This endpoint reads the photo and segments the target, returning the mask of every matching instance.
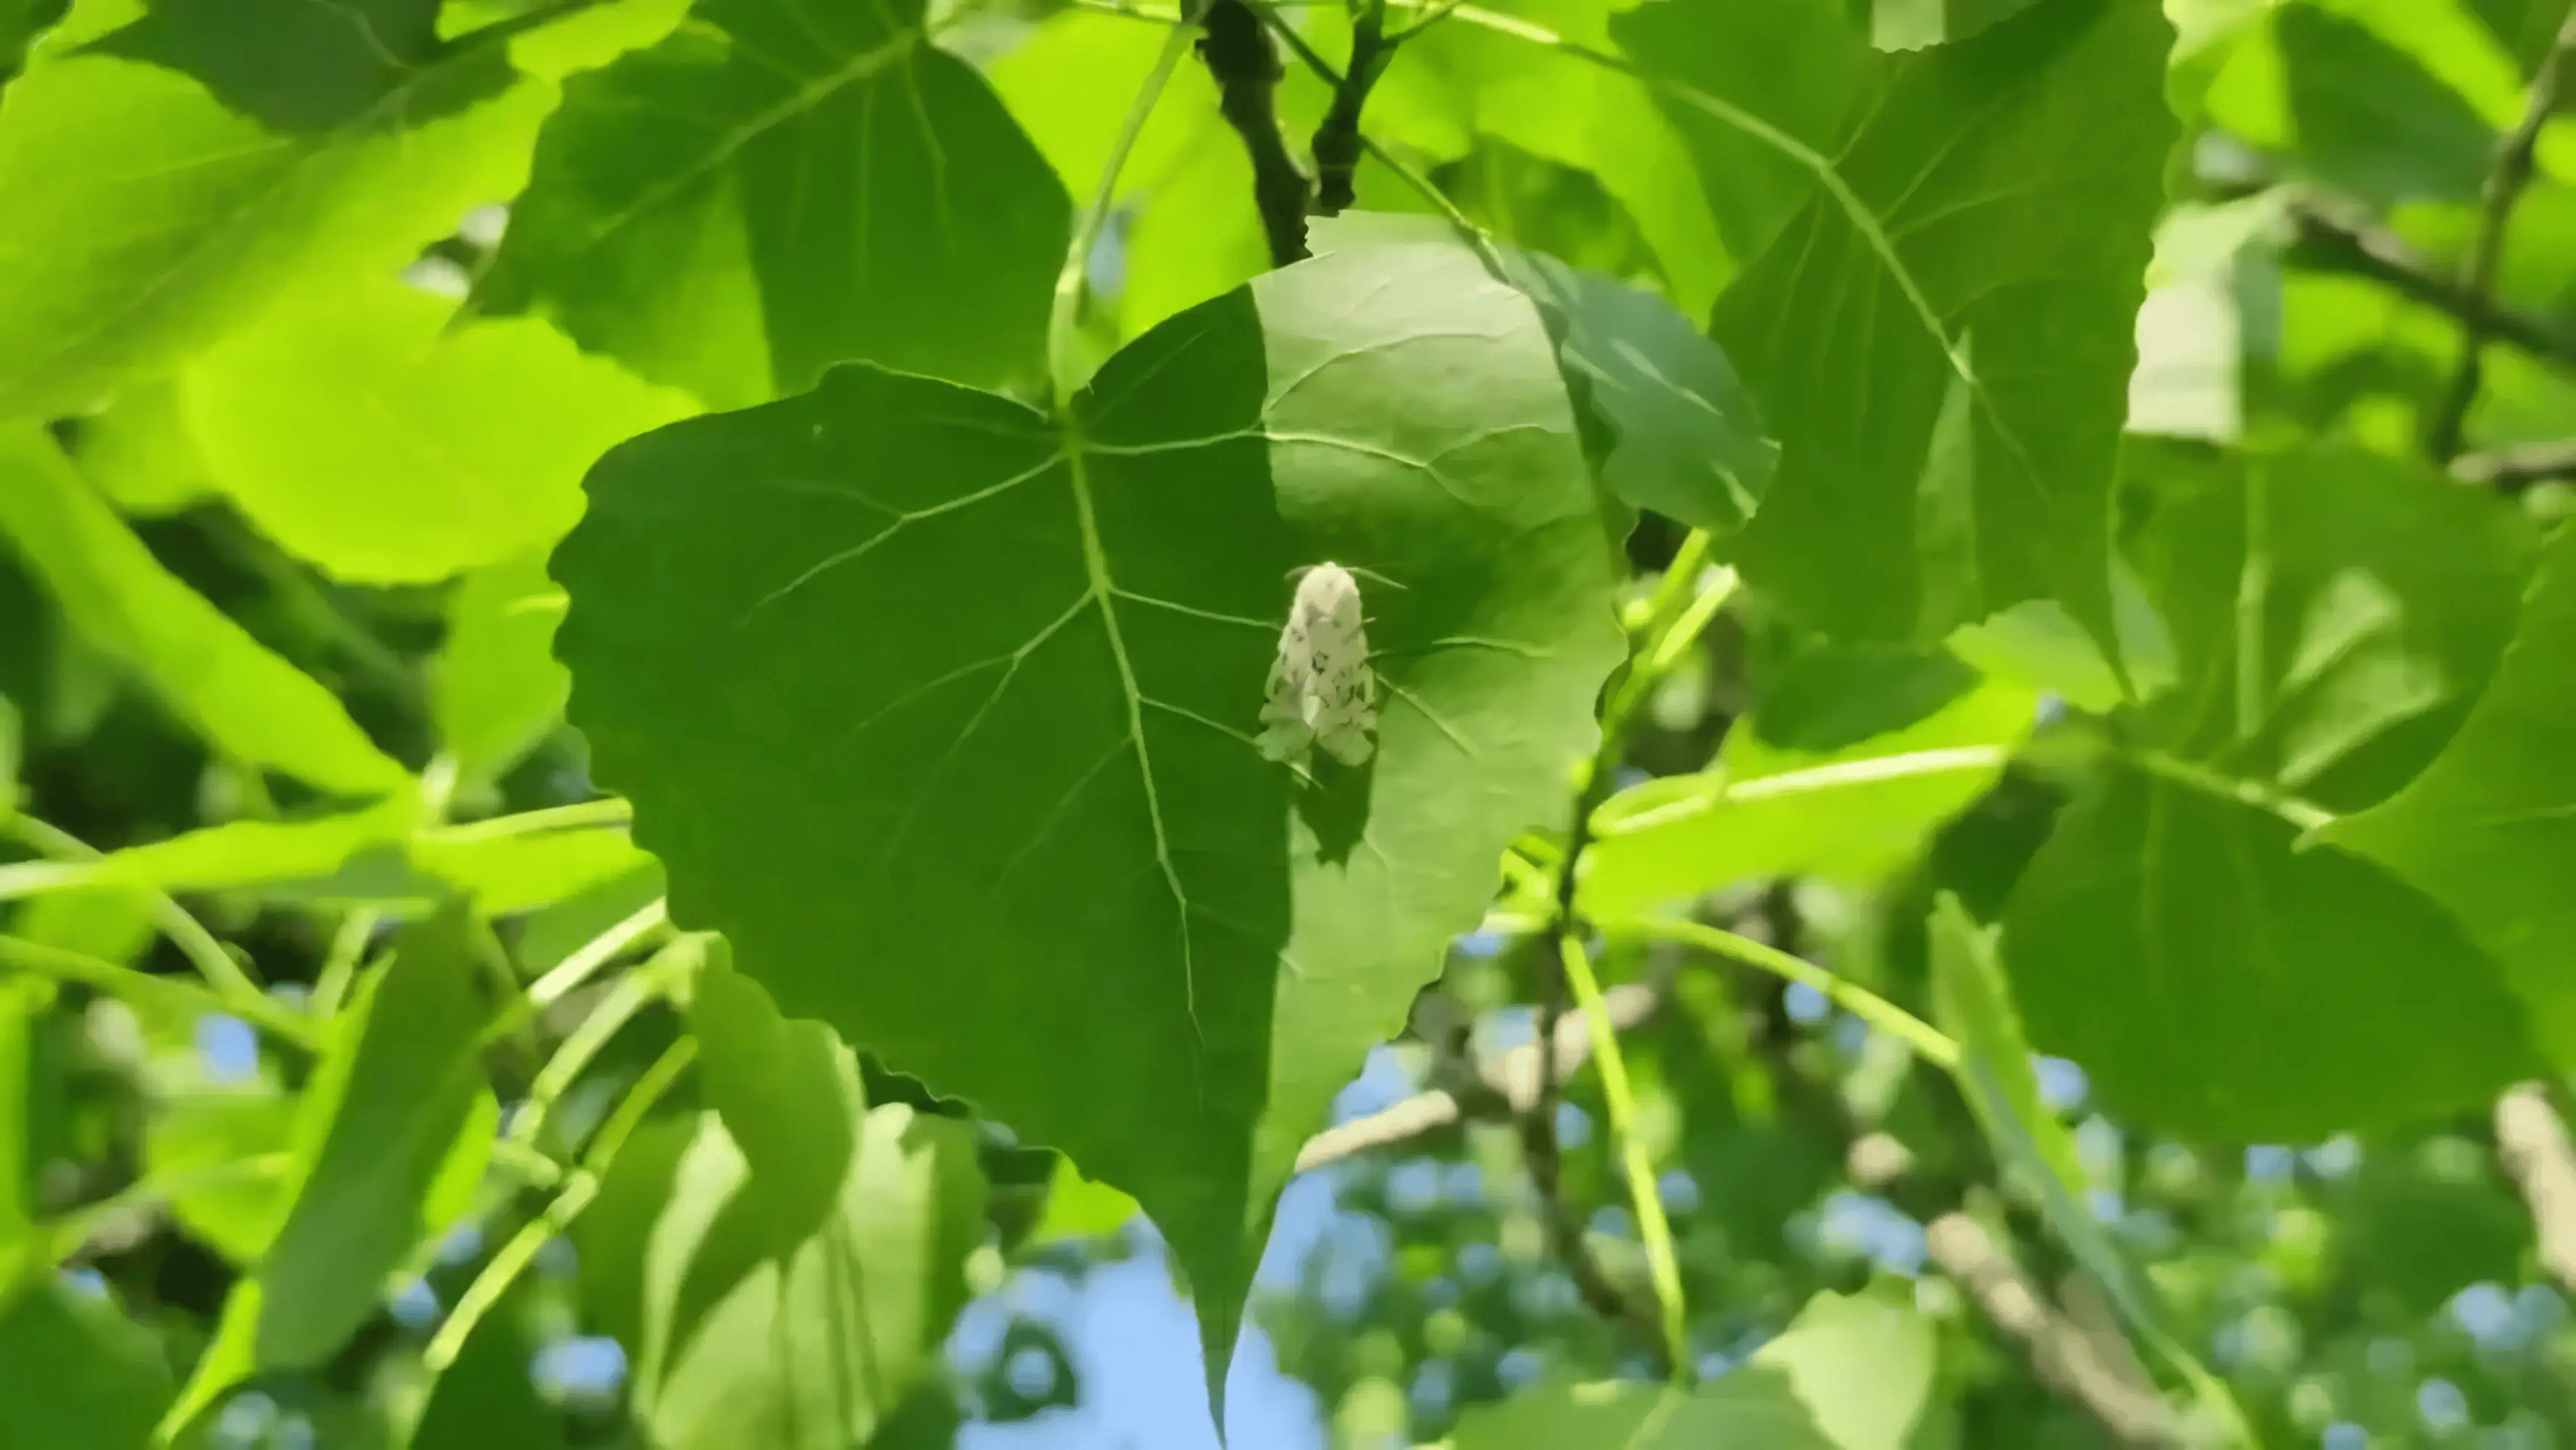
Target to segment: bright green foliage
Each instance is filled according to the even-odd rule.
[[[303,0],[83,0],[0,98],[0,213],[12,218],[0,266],[0,419],[37,418],[96,406],[125,378],[164,369],[251,318],[285,290],[389,271],[447,232],[470,206],[507,198],[524,178],[530,137],[552,99],[550,87],[518,77],[492,44],[434,47],[433,0],[405,0],[368,8]]]
[[[514,765],[559,722],[570,685],[569,675],[551,655],[552,640],[563,613],[563,597],[546,573],[542,556],[531,553],[473,570],[461,578],[449,604],[446,637],[435,667],[433,712],[439,739],[466,780],[489,779]]]
[[[644,386],[603,360],[585,358],[544,323],[521,318],[451,326],[452,303],[384,278],[342,291],[313,291],[203,355],[184,375],[185,407],[210,475],[251,521],[287,548],[342,580],[383,583],[432,582],[549,545],[579,517],[578,477],[598,454],[616,441],[696,411],[683,394]]]
[[[737,0],[705,6],[665,41],[570,82],[482,296],[490,308],[545,312],[586,347],[610,353],[643,375],[732,408],[809,388],[826,365],[850,357],[978,385],[1029,380],[1039,375],[1045,295],[1062,256],[1068,204],[1033,149],[970,67],[933,45],[922,1],[833,7],[827,17],[789,0]]]
[[[1869,885],[1913,858],[1931,831],[1989,789],[2032,720],[2035,697],[2028,689],[1989,685],[1971,688],[1904,727],[1824,750],[1767,744],[1759,716],[1738,722],[1709,770],[1647,782],[1606,802],[1593,823],[1599,837],[1582,890],[1585,908],[1597,914],[1615,915],[1695,898],[1752,879],[1805,874]]]
[[[1391,1032],[1449,936],[1475,922],[1501,845],[1546,818],[1556,764],[1584,748],[1590,700],[1611,663],[1607,557],[1551,351],[1535,310],[1448,248],[1399,248],[1317,260],[1182,316],[1113,358],[1060,423],[993,395],[861,368],[836,372],[809,398],[667,430],[613,454],[592,479],[592,511],[556,563],[575,600],[562,646],[580,681],[573,706],[606,774],[637,796],[646,845],[674,867],[679,919],[726,930],[743,968],[782,999],[1059,1148],[1154,1213],[1192,1275],[1212,1362],[1221,1371],[1253,1259],[1296,1147],[1368,1046]],[[1362,569],[1385,700],[1376,760],[1306,778],[1264,761],[1250,742],[1295,564],[1329,560]],[[934,613],[926,602],[965,570],[985,585]]]

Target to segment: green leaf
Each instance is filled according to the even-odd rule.
[[[591,510],[555,559],[574,601],[560,641],[599,774],[635,800],[640,840],[671,868],[675,921],[725,931],[740,965],[794,1015],[811,1015],[1136,1197],[1168,1234],[1195,1288],[1210,1363],[1221,1372],[1274,1199],[1300,1144],[1369,1047],[1395,1032],[1450,937],[1481,918],[1502,846],[1560,808],[1564,768],[1592,746],[1591,704],[1619,652],[1604,539],[1547,335],[1533,307],[1448,248],[1397,248],[1301,263],[1173,320],[1111,360],[1061,423],[1002,398],[859,366],[835,370],[810,397],[667,429],[614,451],[590,477]],[[1378,755],[1358,771],[1323,762],[1311,783],[1252,744],[1295,564],[1330,560],[1362,568],[1383,704]]]
[[[2471,1106],[2541,1067],[2518,1001],[2500,969],[2442,909],[2375,864],[2330,845],[2294,851],[2301,825],[2209,786],[2119,766],[2091,798],[2071,810],[2023,875],[2009,905],[2004,945],[2017,995],[2039,1046],[2083,1063],[2107,1105],[2141,1124],[2235,1141],[2300,1142]]]
[[[2175,645],[2131,568],[2115,558],[2112,571],[2112,601],[2122,660],[2130,682],[2128,690],[2092,638],[2053,600],[2028,600],[1954,631],[1944,645],[1949,652],[1991,677],[2059,695],[2078,708],[2107,713],[2129,699],[2150,700],[2176,684]]]
[[[273,1241],[291,1201],[287,1198],[296,1105],[269,1082],[234,1090],[204,1089],[173,1100],[156,1112],[145,1133],[145,1164],[153,1177],[189,1184],[169,1197],[174,1216],[192,1235],[234,1264],[255,1265]]]
[[[481,320],[450,328],[455,304],[389,278],[371,278],[345,289],[314,287],[202,356],[184,373],[184,409],[214,481],[266,535],[342,580],[377,584],[430,582],[552,545],[580,514],[579,477],[611,444],[697,411],[686,395],[641,383],[605,360],[581,356],[555,329],[536,319]]]
[[[2411,201],[2476,199],[2499,133],[2516,124],[2522,107],[2522,70],[2468,8],[2451,0],[2330,0],[2275,6],[2231,40],[2209,84],[2206,101],[2209,117],[2256,148],[2282,153],[2287,170],[2383,208]],[[2539,148],[2544,170],[2565,176],[2576,159],[2576,126],[2562,120],[2544,129]]]
[[[93,491],[43,431],[29,426],[0,430],[0,523],[31,572],[46,585],[74,629],[150,685],[173,712],[225,753],[338,793],[371,797],[407,787],[410,778],[401,766],[376,748],[326,688],[262,646],[162,566]]]
[[[1820,159],[1836,152],[1855,99],[1872,87],[1884,66],[1840,0],[1802,0],[1746,5],[1661,2],[1626,9],[1612,17],[1610,34],[1656,84],[1652,97],[1688,150],[1724,240],[1723,249],[1741,263],[1760,257],[1817,189]],[[1690,316],[1703,316],[1709,296],[1681,298]]]
[[[2035,0],[1872,0],[1872,43],[1885,50],[1910,50],[1961,40],[2028,7]]]
[[[1622,501],[1730,539],[1758,506],[1776,462],[1777,448],[1764,434],[1758,411],[1721,350],[1660,297],[1524,248],[1496,247],[1505,280],[1531,298],[1546,318],[1574,399],[1608,442],[1599,464],[1602,482]],[[1433,216],[1353,213],[1316,222],[1309,237],[1317,255],[1398,241],[1468,247],[1449,223]]]
[[[361,989],[364,994],[307,1087],[298,1127],[295,1202],[258,1272],[265,1291],[258,1344],[262,1364],[308,1365],[327,1357],[382,1298],[386,1280],[418,1245],[438,1236],[461,1205],[437,1203],[442,1179],[476,1178],[498,1112],[483,1078],[476,1044],[484,1021],[462,915],[453,912],[409,928],[396,939],[390,964]],[[461,1153],[477,1171],[460,1174],[451,1160]]]
[[[29,43],[59,18],[64,0],[0,0],[0,77],[4,77],[17,68]]]
[[[255,1266],[272,1241],[289,1207],[299,1099],[286,1090],[275,1054],[262,1051],[245,1074],[231,1067],[219,1078],[198,1043],[207,1015],[194,1005],[162,1010],[138,1001],[134,1008],[147,1056],[152,1108],[143,1133],[143,1160],[147,1180],[167,1187],[172,1214],[191,1235],[235,1265]]]
[[[2477,707],[2426,770],[2396,795],[2363,813],[2338,820],[2316,834],[2324,842],[2367,855],[2443,904],[2471,936],[2500,962],[2532,1014],[2534,1037],[2555,1062],[2576,1062],[2576,990],[2571,992],[2567,964],[2576,943],[2576,905],[2562,887],[2576,861],[2576,766],[2565,757],[2565,727],[2576,715],[2576,531],[2559,532],[2524,603],[2520,629]]]
[[[1090,1239],[1117,1233],[1134,1218],[1139,1210],[1135,1200],[1113,1187],[1085,1178],[1071,1159],[1060,1157],[1048,1189],[1044,1214],[1030,1235],[1030,1244],[1041,1245],[1068,1239]]]
[[[535,128],[554,99],[552,87],[517,77],[494,45],[435,52],[429,0],[391,0],[376,13],[306,0],[154,0],[84,0],[0,99],[0,211],[14,223],[0,240],[0,419],[53,416],[95,407],[128,377],[166,368],[250,319],[286,288],[394,271],[476,204],[505,198],[520,186]]]
[[[1626,212],[1654,253],[1667,293],[1686,316],[1701,317],[1742,261],[1758,250],[1721,226],[1736,180],[1704,169],[1646,85],[1635,78],[1477,26],[1440,24],[1409,43],[1386,88],[1431,90],[1433,75],[1446,81],[1445,107],[1416,102],[1416,115],[1384,137],[1443,160],[1466,151],[1453,137],[1461,130],[1503,141],[1527,154],[1589,173]],[[1626,37],[1624,17],[1606,0],[1537,0],[1508,7],[1577,43],[1613,52]],[[1654,9],[1750,8],[1657,5]]]
[[[361,849],[402,839],[418,817],[417,803],[405,796],[373,808],[298,821],[238,821],[201,829],[83,861],[49,861],[0,866],[0,901],[40,893],[110,887],[171,892],[235,889],[330,876]]]
[[[384,1299],[390,1279],[462,1210],[490,1148],[498,1110],[481,1072],[477,1041],[485,1021],[461,913],[452,911],[405,929],[386,968],[364,981],[301,1098],[288,1177],[291,1205],[253,1276],[237,1282],[226,1303],[222,1324],[164,1425],[173,1431],[189,1423],[234,1383],[269,1368],[307,1368],[328,1359]]]
[[[406,794],[367,809],[295,821],[240,821],[202,829],[83,861],[41,861],[0,866],[0,900],[96,891],[246,891],[265,899],[345,906],[365,905],[406,915],[428,914],[450,895],[467,897],[481,917],[505,916],[558,902],[652,864],[622,830],[585,829],[501,833],[476,825],[420,832],[418,803]]]
[[[1871,1295],[1846,1297],[1826,1291],[1812,1299],[1783,1334],[1765,1344],[1748,1363],[1693,1391],[1628,1382],[1544,1386],[1462,1415],[1453,1442],[1458,1450],[1554,1450],[1556,1446],[1619,1447],[1623,1450],[1906,1450],[1930,1396],[1935,1356],[1931,1325],[1912,1312]]]
[[[2108,577],[2112,472],[2134,353],[2132,332],[2172,128],[2160,91],[2170,31],[2152,6],[2103,0],[2048,0],[1972,39],[1896,60],[1861,109],[1867,120],[1840,147],[1831,185],[1731,287],[1712,328],[1756,394],[1783,447],[1779,470],[1739,553],[1744,575],[1808,622],[1842,636],[1924,641],[2028,598],[2054,598],[2108,649],[2115,647]]]
[[[103,1297],[48,1279],[0,1307],[0,1414],[15,1439],[51,1450],[132,1450],[147,1442],[155,1419],[173,1392],[157,1338]]]
[[[0,1270],[14,1265],[9,1252],[34,1225],[35,1162],[30,1152],[29,1135],[34,1112],[32,1076],[35,1069],[38,1038],[54,994],[50,983],[24,978],[0,984]]]
[[[964,1262],[982,1234],[982,1181],[975,1168],[974,1130],[962,1121],[918,1116],[904,1104],[862,1112],[853,1060],[838,1044],[839,1073],[832,1097],[803,1105],[806,1114],[841,1113],[844,1132],[855,1127],[855,1152],[843,1160],[831,1216],[818,1228],[789,1234],[770,1186],[725,1132],[721,1115],[707,1112],[676,1171],[676,1181],[643,1252],[643,1328],[632,1388],[638,1418],[663,1450],[709,1450],[751,1444],[794,1450],[835,1450],[865,1442],[937,1363],[947,1329],[965,1300]]]
[[[838,1100],[847,1051],[822,1023],[782,1019],[767,993],[753,980],[713,964],[698,975],[690,1010],[691,1028],[699,1041],[702,1090],[741,1155],[782,1238],[791,1242],[816,1232],[835,1209],[856,1147],[856,1127],[850,1116],[816,1109]]]
[[[983,385],[1039,378],[1048,301],[1067,241],[1071,205],[1043,161],[971,68],[929,43],[920,0],[838,8],[824,20],[785,0],[734,0],[704,8],[665,41],[569,81],[481,296],[494,311],[540,310],[589,349],[610,353],[647,378],[689,390],[713,406],[736,407],[811,387],[823,368],[848,358]]]
[[[1581,888],[1584,910],[1603,918],[1685,901],[1743,880],[1815,874],[1866,885],[1913,859],[1942,823],[1989,790],[2033,720],[2036,694],[2024,688],[1991,684],[1969,692],[1913,725],[1836,750],[1810,752],[1765,744],[1754,718],[1733,726],[1714,766],[1706,772],[1656,779],[1614,795],[1598,812]]]
[[[125,514],[136,517],[158,517],[182,512],[215,491],[201,454],[181,412],[179,387],[174,378],[157,378],[125,388],[105,410],[80,422],[70,450],[81,472]]]
[[[2210,466],[2175,451],[2138,449],[2133,470],[2151,491],[2154,511],[2132,551],[2147,589],[2172,632],[2180,684],[2146,713],[2149,735],[2158,745],[2236,778],[2268,782],[2337,810],[2359,809],[2384,798],[2426,765],[2456,728],[2505,649],[2535,553],[2534,530],[2522,511],[2481,491],[2459,488],[2418,466],[2345,447],[2320,447]]]
[[[430,878],[432,891],[442,887],[470,898],[479,916],[504,916],[550,905],[651,866],[651,857],[636,847],[624,830],[588,829],[482,837],[465,834],[430,833],[414,840],[407,849],[411,863]]]
[[[509,769],[559,725],[571,678],[552,655],[552,642],[563,611],[564,595],[547,575],[542,551],[468,572],[448,601],[446,638],[433,667],[432,717],[445,752],[455,761],[460,780],[487,784]]]
[[[589,5],[566,8],[557,18],[514,35],[510,41],[511,62],[526,73],[558,80],[575,73],[604,66],[624,53],[658,43],[676,29],[688,12],[691,0],[603,0]],[[544,7],[547,0],[447,0],[438,14],[439,32],[452,41],[484,26],[517,21]]]

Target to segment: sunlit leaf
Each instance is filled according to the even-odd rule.
[[[1606,916],[1677,903],[1750,879],[1808,874],[1867,884],[1902,865],[1921,849],[1939,825],[1988,790],[2033,720],[2034,692],[2013,686],[1985,686],[1969,692],[1915,724],[1831,751],[1788,750],[1763,743],[1757,721],[1747,719],[1731,730],[1717,762],[1706,772],[1660,778],[1618,793],[1599,812],[1582,888],[1585,910]]]
[[[823,1450],[864,1443],[936,1362],[941,1340],[965,1297],[963,1262],[981,1235],[982,1188],[967,1124],[919,1116],[903,1104],[865,1110],[848,1052],[833,1045],[839,1061],[833,1093],[788,1118],[767,1118],[771,1132],[795,1132],[799,1120],[832,1122],[848,1152],[839,1161],[824,1222],[803,1227],[725,1130],[719,1113],[702,1114],[643,1252],[640,1342],[634,1389],[639,1418],[668,1450],[711,1450],[745,1444]]]
[[[314,288],[198,358],[184,374],[184,410],[213,480],[271,539],[343,580],[372,583],[430,582],[552,545],[579,515],[579,477],[610,444],[696,411],[686,395],[642,384],[605,359],[585,357],[548,325],[531,318],[487,320],[450,327],[454,303],[387,278],[339,289]]]
[[[2418,466],[2349,448],[2315,448],[2208,464],[2171,451],[2133,453],[2133,470],[2151,496],[2153,510],[2132,551],[2147,591],[2172,634],[2179,686],[2153,704],[2146,718],[2154,743],[2237,778],[2269,782],[2340,811],[2381,800],[2429,761],[2459,724],[2504,651],[2536,546],[2528,518],[2505,501],[2448,484]]]
[[[734,407],[809,388],[825,367],[848,358],[983,385],[1039,377],[1047,302],[1066,242],[1071,207],[1062,188],[971,67],[930,43],[921,0],[813,11],[785,0],[739,0],[703,9],[664,41],[568,81],[480,299],[496,311],[538,310],[588,348],[609,353],[648,379],[687,389],[712,405]]]
[[[568,673],[553,658],[550,647],[565,604],[561,591],[546,574],[542,551],[468,572],[449,601],[447,635],[434,665],[432,713],[443,745],[464,780],[487,781],[511,767],[559,723],[570,685]]]
[[[165,368],[252,318],[284,290],[391,272],[449,231],[472,205],[505,199],[524,179],[535,128],[554,99],[551,87],[516,75],[496,45],[438,51],[430,28],[433,0],[388,0],[371,16],[352,6],[268,0],[84,0],[0,98],[0,212],[13,220],[0,242],[0,420],[76,412],[102,402],[126,377]]]

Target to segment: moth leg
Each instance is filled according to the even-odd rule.
[[[1374,741],[1363,725],[1349,724],[1319,737],[1319,742],[1328,754],[1344,765],[1354,767],[1364,764],[1374,754]]]
[[[1303,720],[1292,716],[1272,725],[1256,739],[1256,746],[1265,759],[1276,762],[1288,761],[1306,753],[1316,739],[1314,729]],[[1273,718],[1265,708],[1264,718]]]

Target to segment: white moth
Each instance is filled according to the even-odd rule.
[[[1346,568],[1327,561],[1308,570],[1298,584],[1280,640],[1260,719],[1268,726],[1256,742],[1265,758],[1279,762],[1299,758],[1316,744],[1346,766],[1365,764],[1374,751],[1377,722],[1377,689],[1370,663],[1358,583]]]

